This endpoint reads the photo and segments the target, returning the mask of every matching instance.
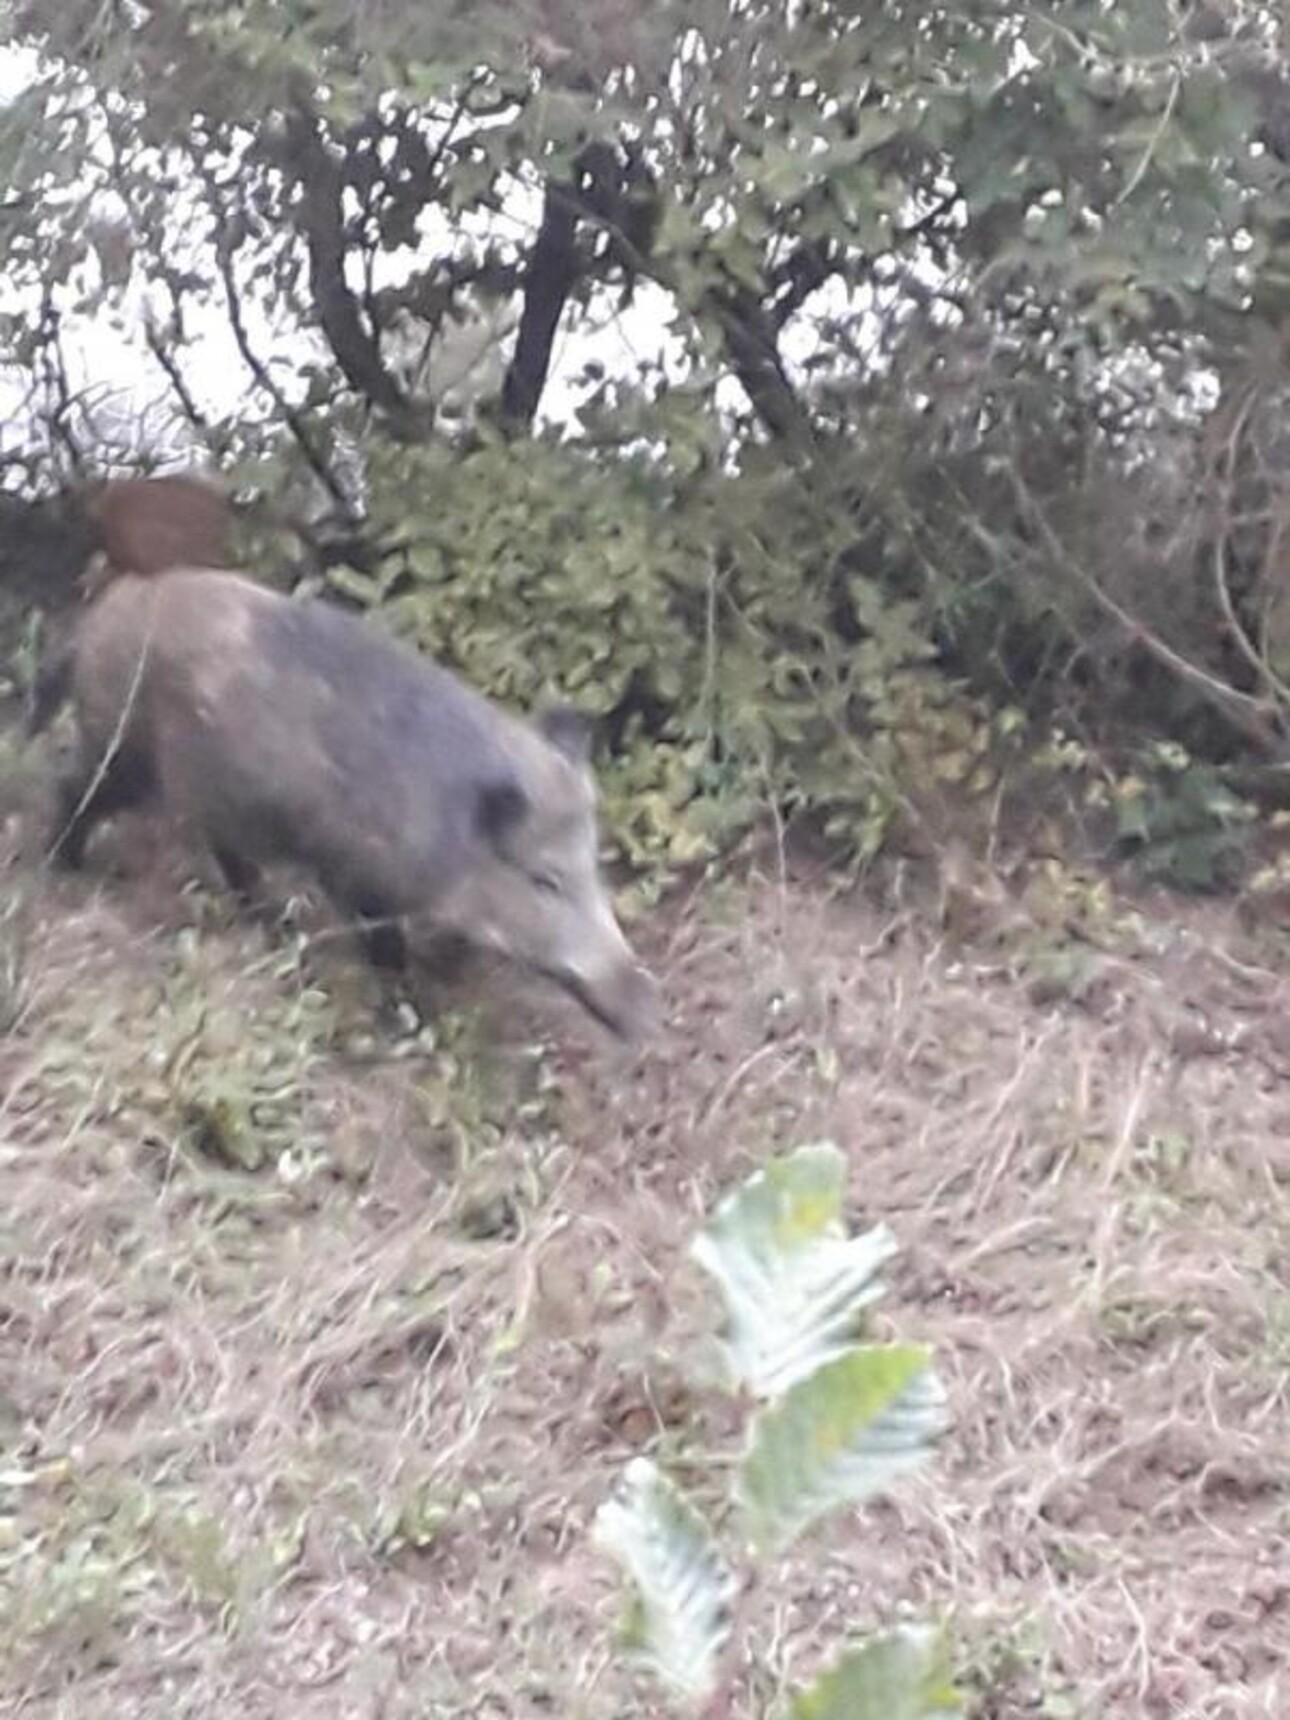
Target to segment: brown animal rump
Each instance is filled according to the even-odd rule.
[[[210,482],[190,475],[107,479],[89,486],[80,498],[80,515],[90,526],[91,552],[79,576],[80,600],[92,602],[113,580],[129,572],[149,578],[179,566],[223,567],[228,560],[232,505],[228,497]],[[28,732],[34,734],[44,727],[67,692],[71,665],[71,637],[64,626],[57,626],[29,693]]]
[[[107,480],[90,492],[86,506],[108,569],[92,584],[95,589],[115,575],[131,572],[148,577],[180,566],[221,567],[227,565],[232,508],[229,498],[211,483],[191,476],[178,475]]]

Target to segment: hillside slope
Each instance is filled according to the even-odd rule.
[[[86,879],[56,879],[7,856],[0,1107],[0,1707],[27,1716],[378,1717],[662,1714],[612,1656],[613,1577],[588,1544],[588,1519],[628,1456],[661,1437],[671,1453],[719,1429],[722,1412],[684,1362],[710,1312],[682,1254],[719,1191],[775,1148],[830,1135],[850,1154],[856,1222],[888,1221],[901,1245],[883,1321],[937,1345],[954,1424],[940,1461],[893,1502],[835,1528],[799,1571],[759,1643],[775,1676],[799,1673],[844,1632],[900,1612],[950,1613],[974,1713],[1003,1720],[1048,1713],[1234,1720],[1290,1712],[1290,1557],[1288,1553],[1290,1052],[1282,977],[1252,958],[1223,914],[1163,904],[1153,919],[1111,914],[1106,947],[968,949],[942,946],[931,915],[832,898],[819,877],[766,864],[680,896],[639,931],[669,990],[668,1037],[636,1061],[607,1050],[571,1009],[503,973],[486,974],[420,1039],[378,1025],[370,982],[310,908],[301,935],[268,938],[136,831]],[[30,834],[25,787],[6,829],[11,850]]]

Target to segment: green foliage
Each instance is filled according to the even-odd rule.
[[[1220,768],[1194,757],[1178,742],[1162,741],[1135,748],[1115,771],[1085,745],[1058,731],[1035,753],[1033,762],[1043,774],[1066,778],[1116,849],[1132,858],[1137,869],[1180,890],[1205,893],[1230,885],[1241,869],[1250,827],[1259,818],[1256,806],[1233,791]],[[1061,903],[1061,916],[1072,922],[1083,917],[1073,899]]]
[[[0,1541],[0,1644],[11,1667],[36,1646],[59,1649],[69,1665],[110,1663],[120,1632],[171,1597],[180,1596],[219,1629],[232,1630],[244,1612],[264,1595],[299,1553],[295,1539],[238,1545],[228,1523],[179,1490],[154,1491],[112,1468],[97,1474],[61,1460],[39,1466],[11,1467],[0,1473],[0,1508],[13,1507],[14,1517],[0,1516],[0,1530],[9,1522],[15,1531],[11,1541]]]
[[[206,958],[198,941],[184,939],[175,969],[152,1002],[150,1041],[134,1103],[191,1151],[232,1169],[255,1170],[273,1162],[286,1174],[304,1174],[320,1148],[308,1125],[308,1078],[325,1049],[334,1023],[330,999],[318,990],[305,989],[259,998],[249,1016],[245,997],[214,997],[199,970]]]
[[[751,1537],[762,1551],[780,1550],[813,1521],[838,1505],[862,1503],[925,1460],[929,1447],[944,1429],[943,1393],[930,1369],[930,1352],[922,1346],[854,1346],[791,1387],[780,1400],[768,1406],[753,1423],[750,1447],[740,1468],[736,1493]]]
[[[668,588],[693,582],[695,550],[658,518],[667,501],[664,487],[631,465],[601,471],[571,449],[540,440],[520,460],[500,444],[487,446],[462,463],[443,450],[397,450],[374,466],[372,510],[404,543],[411,588],[386,602],[386,617],[416,642],[504,700],[528,706],[557,694],[578,700],[593,715],[606,715],[623,705],[635,680],[648,694],[675,705],[683,698],[685,668],[694,651],[681,618],[668,615]],[[398,579],[400,568],[392,564],[385,583]]]
[[[951,1683],[942,1644],[926,1630],[907,1628],[876,1637],[846,1652],[806,1690],[794,1697],[787,1711],[787,1720],[854,1720],[858,1716],[880,1716],[887,1720],[950,1720],[963,1712],[960,1700]]]
[[[602,782],[607,818],[621,854],[640,874],[660,880],[677,868],[709,858],[723,840],[749,825],[762,803],[734,769],[716,764],[702,740],[685,743],[643,739],[637,723],[624,752],[608,763]]]
[[[845,1162],[836,1147],[822,1142],[777,1159],[726,1198],[692,1250],[720,1286],[727,1312],[727,1347],[737,1382],[759,1401],[735,1480],[734,1499],[756,1556],[777,1552],[803,1527],[833,1508],[864,1501],[922,1462],[944,1426],[943,1394],[924,1348],[859,1344],[863,1313],[879,1292],[872,1275],[893,1247],[884,1231],[848,1240],[840,1223]],[[638,1457],[597,1517],[597,1540],[622,1564],[633,1587],[626,1636],[635,1656],[684,1697],[702,1702],[719,1688],[723,1650],[733,1634],[735,1579],[701,1513],[652,1463]],[[788,1716],[848,1716],[848,1720],[932,1720],[960,1712],[945,1671],[942,1645],[929,1634],[906,1631],[849,1647],[832,1668],[790,1700]]]
[[[624,1634],[627,1647],[648,1668],[685,1697],[702,1700],[715,1688],[720,1652],[729,1635],[734,1580],[700,1514],[652,1463],[639,1457],[628,1466],[617,1494],[603,1506],[596,1521],[596,1539],[627,1571],[635,1592]]]
[[[1180,888],[1202,892],[1230,883],[1241,852],[1241,832],[1256,815],[1254,806],[1235,795],[1215,768],[1193,759],[1177,743],[1163,743],[1142,751],[1139,772],[1117,779],[1109,795],[1114,814],[1117,840],[1129,851],[1135,853],[1143,870]]]
[[[847,1161],[831,1143],[799,1148],[792,1158],[774,1161],[723,1200],[709,1224],[693,1243],[693,1257],[718,1281],[728,1310],[726,1350],[736,1381],[761,1399],[782,1393],[843,1355],[855,1341],[866,1309],[884,1293],[876,1271],[896,1250],[895,1240],[883,1226],[851,1239],[841,1223]]]
[[[752,455],[741,473],[678,477],[668,441],[651,457],[599,460],[577,445],[531,442],[520,461],[508,447],[488,443],[463,460],[434,449],[389,450],[372,464],[374,516],[405,548],[375,582],[344,581],[347,596],[379,606],[388,623],[503,701],[527,710],[560,696],[599,716],[619,744],[605,776],[610,824],[622,851],[638,870],[657,875],[712,854],[770,804],[820,815],[845,850],[872,854],[921,798],[970,788],[991,736],[987,720],[937,674],[913,604],[892,599],[860,569],[863,524],[820,497],[819,484]]]

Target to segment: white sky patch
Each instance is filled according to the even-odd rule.
[[[0,47],[0,103],[9,103],[23,93],[34,81],[38,68],[38,57],[33,50],[14,46]]]

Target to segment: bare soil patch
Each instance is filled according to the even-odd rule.
[[[668,1037],[636,1060],[606,1050],[570,1007],[494,974],[421,1040],[373,1027],[373,990],[342,947],[299,954],[169,873],[136,882],[55,880],[9,865],[0,1123],[0,1710],[19,1715],[202,1717],[649,1716],[666,1711],[614,1659],[615,1581],[587,1540],[590,1517],[630,1454],[648,1448],[694,1480],[694,1458],[729,1432],[729,1410],[704,1381],[712,1309],[684,1249],[717,1194],[775,1150],[827,1135],[850,1155],[856,1223],[888,1222],[901,1242],[883,1327],[936,1344],[954,1418],[940,1461],[893,1500],[806,1543],[759,1621],[763,1682],[749,1684],[738,1712],[755,1715],[849,1631],[901,1616],[950,1616],[973,1714],[1230,1719],[1290,1714],[1290,1247],[1286,988],[1221,911],[1162,902],[1081,960],[1079,985],[1054,985],[1013,950],[943,945],[929,913],[894,912],[769,868],[684,891],[639,930],[669,989]]]

